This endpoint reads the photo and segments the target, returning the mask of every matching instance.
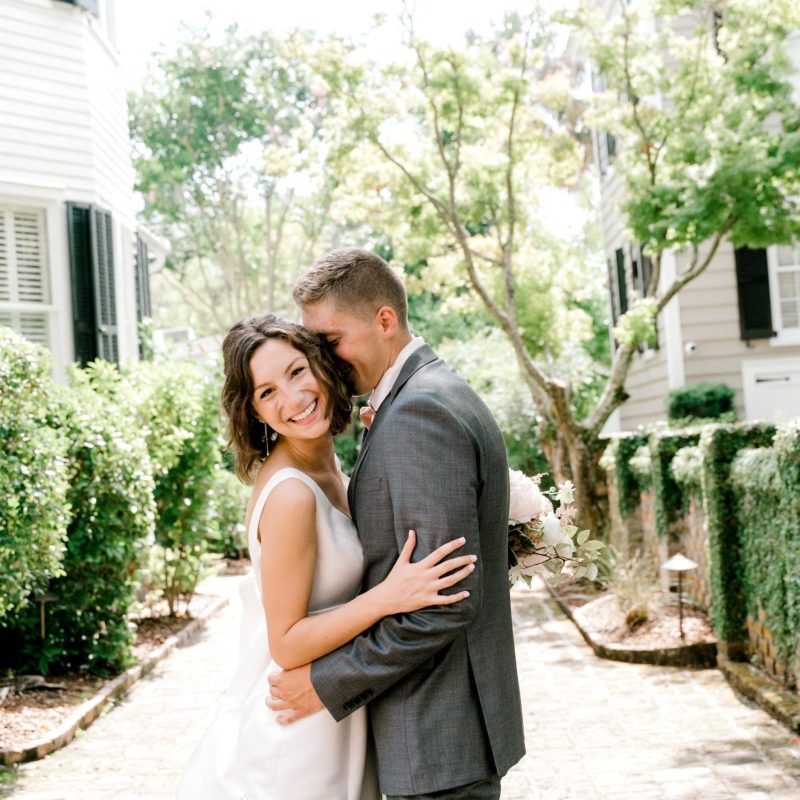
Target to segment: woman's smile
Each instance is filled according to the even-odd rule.
[[[289,423],[297,424],[310,423],[315,415],[319,405],[318,400],[314,399],[301,413],[289,418]]]

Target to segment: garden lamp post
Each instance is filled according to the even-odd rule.
[[[47,603],[52,602],[59,598],[55,595],[46,593],[37,597],[40,607],[40,636],[42,640],[45,638],[45,607]]]
[[[693,570],[699,567],[697,563],[679,553],[678,553],[662,564],[661,569],[670,572],[677,572],[678,576],[678,595],[679,627],[680,637],[682,641],[686,641],[683,629],[682,596],[682,577],[685,572]]]

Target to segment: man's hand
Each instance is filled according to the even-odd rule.
[[[324,706],[317,694],[310,680],[310,663],[298,668],[272,673],[268,676],[269,686],[269,695],[265,701],[267,706],[274,711],[287,711],[277,717],[278,724],[287,725],[321,710]]]

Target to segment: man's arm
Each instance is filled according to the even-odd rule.
[[[410,528],[416,530],[418,543],[413,560],[419,560],[457,535],[467,539],[462,552],[480,555],[477,502],[478,496],[478,457],[473,440],[453,413],[436,399],[416,397],[399,405],[385,423],[391,429],[384,429],[386,472],[394,518],[394,533],[399,553]],[[456,587],[471,593],[467,599],[449,606],[435,606],[412,613],[386,617],[357,638],[313,663],[310,677],[317,694],[334,717],[339,720],[384,691],[452,642],[472,623],[482,602],[482,570],[479,556],[474,572]]]

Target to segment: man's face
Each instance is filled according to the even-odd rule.
[[[363,395],[374,389],[388,367],[391,359],[391,346],[387,340],[377,314],[371,319],[353,312],[341,309],[333,300],[327,299],[301,309],[304,326],[327,339],[337,356],[352,366],[355,395]]]

